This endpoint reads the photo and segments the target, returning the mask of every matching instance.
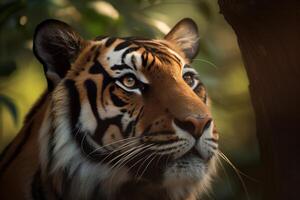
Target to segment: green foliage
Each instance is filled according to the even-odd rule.
[[[17,66],[14,60],[9,60],[11,61],[0,61],[0,77],[5,77],[11,75],[17,68]]]
[[[14,102],[10,97],[0,94],[0,107],[2,107],[2,106],[8,109],[9,112],[13,118],[15,124],[17,124],[18,120],[18,111],[16,106]],[[0,115],[2,114],[1,112]]]

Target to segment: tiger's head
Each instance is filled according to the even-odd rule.
[[[214,122],[208,106],[206,89],[200,80],[197,71],[191,67],[191,63],[198,50],[198,32],[196,24],[190,19],[183,19],[162,39],[99,37],[93,40],[85,40],[67,24],[56,20],[46,20],[37,27],[34,39],[34,52],[36,56],[43,65],[48,84],[48,89],[51,93],[48,118],[43,122],[40,139],[41,147],[42,165],[47,165],[51,172],[61,169],[69,169],[68,175],[80,184],[86,178],[92,179],[94,184],[98,179],[100,184],[111,181],[110,187],[118,187],[118,192],[129,190],[130,185],[151,188],[155,191],[165,190],[166,194],[172,199],[179,199],[196,193],[204,182],[209,178],[214,167],[214,159],[218,146],[218,135],[214,128]],[[104,188],[101,193],[106,193]]]

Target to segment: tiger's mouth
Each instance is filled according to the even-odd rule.
[[[199,153],[195,147],[196,146],[193,147],[185,154],[180,158],[187,158],[191,156],[195,156],[201,158],[202,160],[206,160],[207,159],[203,159],[205,158]]]
[[[209,154],[211,155],[206,156],[206,157],[199,152],[196,148],[196,146],[193,147],[181,157],[175,160],[185,159],[183,160],[188,159],[191,157],[197,157],[201,159],[204,163],[208,162],[214,157],[215,153],[216,152]],[[217,149],[218,148],[214,149],[217,150]]]
[[[210,130],[205,131],[201,137],[197,139],[192,147],[185,153],[181,156],[169,162],[165,169],[164,174],[165,179],[164,184],[167,187],[171,187],[175,186],[179,184],[183,187],[190,187],[196,183],[200,181],[205,179],[205,177],[209,177],[211,173],[213,173],[215,169],[215,163],[216,159],[213,159],[217,156],[218,146],[218,140],[217,135],[213,135],[217,132],[212,129],[208,129]]]
[[[191,134],[185,129],[180,126],[175,125],[174,127],[177,133],[178,134],[184,137],[188,141],[184,148],[183,154],[179,155],[173,160],[190,157],[196,157],[200,158],[204,162],[208,162],[216,153],[218,149],[218,134],[215,126],[213,120],[210,120],[205,126],[201,134]]]

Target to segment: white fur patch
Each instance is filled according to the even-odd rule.
[[[90,105],[88,101],[86,101],[82,103],[81,107],[81,111],[79,119],[80,122],[85,122],[80,124],[83,130],[86,130],[90,132],[90,134],[94,134],[95,130],[97,126],[97,122],[93,113],[92,112]]]
[[[117,51],[114,50],[114,48],[112,48],[107,52],[106,56],[109,57],[108,64],[110,66],[117,65],[121,65],[122,63],[122,56],[124,52],[128,49],[128,47]]]

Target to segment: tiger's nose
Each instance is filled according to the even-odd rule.
[[[212,120],[213,119],[209,116],[189,116],[183,121],[178,120],[176,119],[174,120],[175,124],[181,128],[182,129],[188,132],[192,135],[197,139],[200,138],[205,130],[210,127]]]

